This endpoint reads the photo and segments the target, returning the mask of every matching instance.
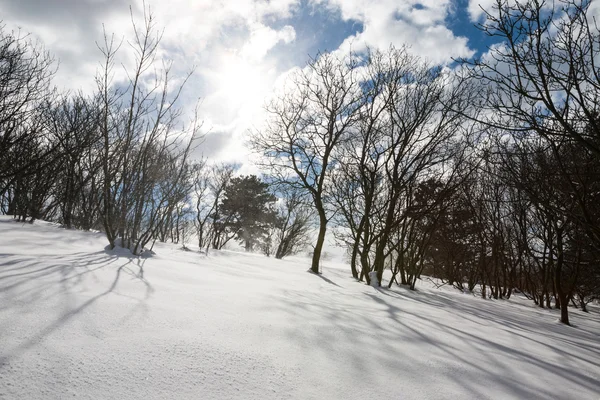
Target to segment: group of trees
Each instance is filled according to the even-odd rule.
[[[2,155],[0,169],[0,204],[3,212],[22,220],[44,219],[58,221],[68,228],[100,229],[105,232],[111,248],[118,245],[131,249],[136,255],[156,236],[185,195],[189,152],[199,135],[199,124],[193,120],[189,128],[178,125],[179,110],[175,108],[182,87],[173,89],[169,81],[170,64],[163,64],[163,69],[157,69],[156,58],[160,36],[156,34],[154,18],[149,14],[141,26],[134,22],[135,36],[128,44],[134,57],[134,65],[124,71],[126,79],[113,83],[115,59],[122,47],[113,36],[105,35],[104,43],[98,46],[105,59],[96,77],[97,89],[93,94],[70,93],[62,94],[50,85],[55,69],[52,57],[28,37],[0,31],[1,52],[0,57],[0,138]]]
[[[209,165],[205,162],[191,159],[190,154],[202,136],[197,112],[188,124],[181,123],[182,113],[177,104],[189,74],[179,85],[172,85],[171,63],[157,58],[161,37],[153,16],[148,11],[140,25],[132,18],[134,37],[125,43],[106,33],[99,47],[103,62],[95,78],[96,90],[91,94],[61,93],[51,85],[56,70],[54,60],[41,46],[26,36],[0,31],[0,210],[20,220],[32,222],[36,219],[55,221],[67,228],[102,230],[106,235],[111,249],[118,245],[139,254],[157,240],[184,243],[195,232],[200,247],[220,249],[233,238],[239,239],[248,251],[258,249],[281,258],[304,249],[311,222],[302,197],[286,192],[281,201],[271,192],[276,190],[254,176],[234,177],[235,165]],[[119,54],[128,47],[134,62],[122,71],[116,67]]]
[[[334,225],[337,240],[347,246],[353,277],[380,285],[398,283],[414,288],[416,280],[425,272],[461,289],[473,290],[479,285],[482,297],[507,298],[517,289],[541,306],[561,308],[561,322],[568,324],[568,304],[576,301],[585,310],[586,303],[600,296],[600,91],[597,61],[600,50],[600,35],[588,0],[514,2],[498,0],[479,28],[500,42],[478,60],[459,60],[453,69],[433,65],[400,48],[337,57],[333,54],[322,54],[292,76],[267,107],[269,118],[265,128],[253,133],[251,144],[262,156],[262,165],[279,185],[294,188],[310,198],[320,221],[311,270],[318,272],[320,253],[328,225]]]
[[[207,248],[221,249],[234,238],[242,243],[246,251],[260,251],[269,256],[273,254],[278,259],[303,251],[308,245],[311,232],[312,222],[306,203],[303,198],[293,191],[278,192],[276,187],[270,185],[254,175],[244,176],[234,176],[236,166],[232,164],[216,164],[206,168],[202,162],[194,165],[196,173],[193,177],[194,201],[193,224],[200,249]]]
[[[344,228],[336,232],[338,239],[350,247],[352,276],[370,282],[372,274],[380,284],[385,268],[394,257],[394,276],[401,271],[402,280],[413,285],[418,273],[404,274],[407,265],[414,262],[413,269],[422,268],[423,250],[409,247],[428,243],[443,207],[443,199],[473,171],[467,146],[473,133],[467,122],[473,111],[469,82],[456,80],[448,70],[427,63],[409,53],[406,48],[392,48],[386,52],[372,51],[364,58],[354,54],[340,60],[331,54],[323,54],[290,79],[291,85],[267,107],[271,117],[265,129],[254,133],[251,144],[264,155],[263,164],[277,184],[302,191],[310,198],[319,217],[319,232],[313,256],[312,270],[318,273],[319,259],[327,227],[331,220]],[[411,231],[418,228],[428,232],[423,238],[410,237]]]
[[[104,61],[96,77],[97,90],[90,94],[59,94],[51,85],[55,63],[49,54],[27,37],[0,31],[0,203],[2,212],[23,220],[43,219],[57,221],[67,227],[105,231],[111,248],[118,245],[138,254],[154,240],[182,242],[195,235],[199,248],[219,248],[236,239],[249,251],[258,251],[281,258],[313,245],[311,271],[318,273],[328,227],[333,226],[337,241],[347,247],[352,277],[377,285],[398,283],[413,288],[423,273],[466,291],[480,287],[482,297],[507,298],[517,289],[541,307],[560,307],[562,323],[568,323],[568,303],[582,307],[600,295],[600,71],[596,64],[600,50],[600,35],[588,0],[496,2],[479,28],[500,42],[478,60],[458,60],[453,67],[434,65],[412,54],[406,46],[342,56],[322,53],[291,75],[266,106],[268,117],[263,127],[251,133],[250,146],[257,152],[268,183],[255,176],[236,176],[236,166],[191,159],[190,155],[202,132],[197,112],[188,124],[182,124],[178,100],[186,82],[173,87],[170,63],[157,59],[161,36],[150,13],[134,29],[134,37],[124,45],[108,34],[99,46]],[[115,75],[116,58],[128,45],[135,62],[121,74]]]

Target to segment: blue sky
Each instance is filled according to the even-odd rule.
[[[312,5],[307,1],[303,1],[298,9],[294,11],[290,17],[278,21],[274,21],[268,25],[276,29],[286,25],[290,25],[294,27],[296,32],[296,44],[303,51],[291,51],[292,60],[292,64],[301,65],[306,62],[308,57],[314,57],[320,52],[331,51],[337,49],[346,38],[358,32],[363,32],[364,26],[361,21],[352,19],[348,20],[343,20],[339,10],[333,10],[320,6]],[[279,45],[273,50],[276,52],[285,46]]]
[[[476,27],[476,22],[470,19],[469,10],[469,1],[465,0],[457,0],[454,2],[455,6],[455,12],[447,18],[447,23],[450,29],[458,36],[463,36],[468,38],[468,43],[469,47],[475,50],[477,55],[481,55],[485,53],[490,45],[494,43],[497,39],[488,36]]]
[[[296,33],[296,45],[304,51],[296,51],[290,54],[292,60],[285,60],[289,64],[301,65],[306,62],[308,56],[313,57],[319,52],[336,50],[347,37],[363,31],[365,25],[358,19],[343,19],[339,9],[333,9],[313,4],[307,0],[303,0],[297,10],[288,18],[273,21],[267,24],[274,29],[278,29],[286,25],[294,26]],[[493,44],[495,40],[482,32],[470,18],[468,0],[457,0],[452,2],[453,11],[447,15],[445,23],[448,28],[457,36],[467,37],[469,48],[475,51],[475,56],[484,54],[487,50],[489,45]],[[286,46],[279,44],[273,49],[273,53],[283,50]],[[423,8],[420,3],[416,3],[414,7],[418,9]]]
[[[244,142],[246,132],[261,121],[264,101],[290,70],[303,66],[320,51],[359,51],[367,47],[378,48],[408,44],[413,52],[436,63],[450,64],[453,58],[482,55],[493,41],[473,26],[482,16],[479,5],[490,8],[492,0],[197,0],[146,1],[156,16],[158,25],[165,28],[161,56],[174,61],[176,74],[182,75],[195,65],[195,74],[188,84],[181,106],[189,112],[198,98],[202,99],[201,113],[208,134],[205,143],[199,151],[213,159],[245,162],[247,158]],[[0,12],[6,29],[30,33],[61,61],[55,84],[65,89],[90,91],[94,90],[94,76],[101,58],[95,42],[101,40],[103,23],[109,33],[114,32],[118,38],[129,38],[132,32],[129,11],[130,3],[136,20],[141,17],[142,0],[0,0]],[[133,59],[124,45],[118,63],[127,67]]]

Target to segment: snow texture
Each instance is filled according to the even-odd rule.
[[[600,317],[596,308],[589,315],[573,309],[574,328],[557,324],[557,310],[537,309],[527,300],[492,301],[419,282],[418,291],[376,288],[352,281],[347,266],[328,261],[321,276],[305,272],[310,261],[301,258],[279,261],[261,256],[222,251],[207,256],[179,250],[175,245],[156,245],[154,257],[138,258],[121,251],[104,251],[106,242],[101,234],[65,230],[49,223],[21,224],[0,216],[0,398],[5,399],[364,399],[598,399],[600,391]]]

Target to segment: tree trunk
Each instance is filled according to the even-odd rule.
[[[353,278],[358,279],[358,271],[356,266],[357,262],[358,254],[358,250],[360,243],[360,237],[358,237],[354,244],[352,249],[351,262],[351,270]]]
[[[314,250],[312,259],[311,270],[314,273],[318,274],[321,254],[325,238],[326,231],[327,225],[327,221],[324,209],[322,205],[318,205],[319,220],[320,220],[319,232],[316,244]]]
[[[588,311],[584,296],[580,294],[579,293],[579,298],[582,311],[587,312],[589,312]]]
[[[560,301],[560,305],[561,315],[560,322],[567,325],[570,325],[569,321],[568,310],[568,294],[564,290],[562,283],[562,268],[564,260],[563,245],[563,227],[557,229],[556,235],[557,239],[557,260],[555,270],[555,285],[557,294]]]

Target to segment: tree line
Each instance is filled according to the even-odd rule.
[[[267,104],[265,124],[250,133],[249,146],[259,155],[264,177],[236,176],[236,166],[192,159],[191,153],[203,135],[197,111],[185,124],[177,104],[186,83],[174,85],[170,62],[157,59],[161,35],[148,12],[141,24],[133,21],[135,36],[125,44],[107,33],[98,47],[103,57],[93,94],[59,93],[52,86],[55,64],[51,56],[28,37],[1,31],[0,42],[0,210],[21,220],[45,219],[58,222],[69,228],[102,230],[111,247],[122,246],[138,254],[157,240],[186,244],[194,236],[200,249],[219,249],[235,239],[248,251],[258,251],[281,258],[312,246],[311,270],[318,274],[328,229],[347,250],[350,270],[355,279],[377,285],[405,285],[412,289],[424,274],[465,291],[480,288],[481,297],[508,298],[517,291],[532,299],[540,307],[560,307],[562,323],[569,324],[568,304],[583,308],[600,294],[600,82],[597,65],[600,37],[588,1],[577,0],[513,2],[498,0],[478,28],[499,42],[479,59],[457,60],[451,65],[434,65],[402,47],[347,54],[323,53],[292,73]],[[115,59],[127,49],[136,61],[121,80],[115,80]]]

